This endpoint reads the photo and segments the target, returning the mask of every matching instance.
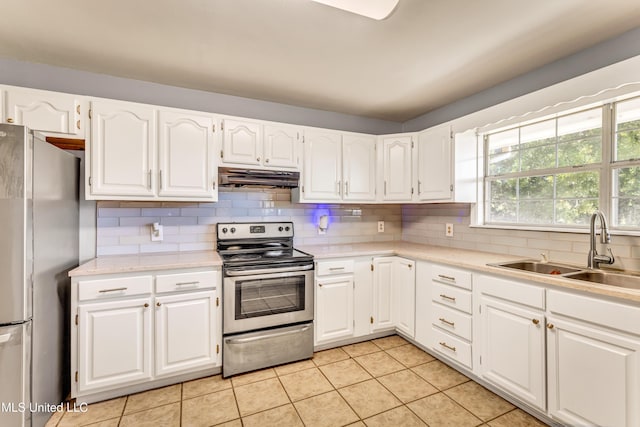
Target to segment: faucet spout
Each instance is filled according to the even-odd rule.
[[[597,253],[596,244],[596,220],[599,220],[600,224],[600,238],[602,244],[607,244],[611,242],[611,237],[605,216],[601,211],[597,211],[590,217],[590,251],[589,249],[587,268],[599,268],[599,264],[604,263],[609,264],[613,264],[615,260],[610,248],[608,250],[611,255],[601,255]]]

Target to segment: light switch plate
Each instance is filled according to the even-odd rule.
[[[156,229],[155,231],[153,225],[151,228],[151,241],[162,241],[163,239],[163,226],[158,224],[157,228],[157,232]]]

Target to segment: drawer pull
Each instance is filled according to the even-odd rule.
[[[104,289],[99,291],[99,293],[103,293],[118,292],[125,291],[129,288],[125,287],[120,287],[122,288]]]
[[[441,298],[449,300],[455,302],[457,298],[449,296],[444,294],[440,294],[440,296]]]
[[[448,345],[444,342],[439,342],[439,343],[441,346],[446,348],[454,352],[456,352],[456,348],[454,345],[453,347]]]
[[[344,267],[332,267],[334,268],[329,268],[330,271],[344,270],[346,268]]]
[[[553,329],[554,327],[555,326],[551,323],[547,323],[547,328],[549,329]]]
[[[160,307],[162,305],[161,302],[157,302],[156,305],[158,307]]]
[[[453,322],[449,321],[444,318],[439,318],[440,322],[441,322],[450,326],[453,327],[455,326],[455,322]]]
[[[197,281],[194,281],[190,282],[182,282],[176,283],[176,286],[195,286],[199,284],[201,282]]]
[[[445,275],[439,274],[438,277],[445,280],[455,282],[457,278],[449,276]]]
[[[539,320],[534,318],[533,320],[532,318],[532,322],[534,325],[538,325],[540,322]]]
[[[145,308],[148,308],[149,306],[148,302],[147,304],[146,302],[144,305]]]

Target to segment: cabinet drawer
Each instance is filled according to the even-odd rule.
[[[476,290],[480,290],[481,293],[539,309],[544,310],[545,306],[545,288],[518,282],[513,280],[508,280],[487,276],[478,275],[475,280]]]
[[[203,271],[201,272],[194,272],[171,274],[157,275],[155,288],[157,293],[192,290],[197,289],[216,288],[217,284],[217,276],[216,272],[210,271]]]
[[[333,261],[321,261],[317,262],[316,269],[316,275],[320,276],[336,274],[353,273],[354,271],[354,260],[335,260]]]
[[[433,265],[432,270],[432,279],[435,281],[470,290],[472,289],[472,274],[467,271],[451,267],[447,267],[438,265]]]
[[[458,288],[438,283],[433,283],[432,290],[432,300],[446,306],[455,308],[464,312],[470,314],[472,309],[472,297],[471,292]]]
[[[443,306],[439,304],[432,304],[431,315],[432,324],[446,331],[454,334],[460,337],[470,341],[472,340],[472,319],[471,315],[465,314],[458,311]]]
[[[102,299],[145,294],[150,294],[152,290],[153,276],[144,276],[124,277],[107,279],[87,280],[82,280],[78,281],[78,300]]]
[[[432,345],[433,349],[451,359],[471,369],[472,367],[472,359],[471,344],[442,331],[435,327],[432,327],[433,340]]]

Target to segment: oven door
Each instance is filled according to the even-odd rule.
[[[223,311],[224,315],[223,330],[225,334],[243,332],[313,320],[313,270],[287,272],[267,273],[263,271],[259,274],[254,274],[239,276],[228,276],[224,278],[223,289]]]

